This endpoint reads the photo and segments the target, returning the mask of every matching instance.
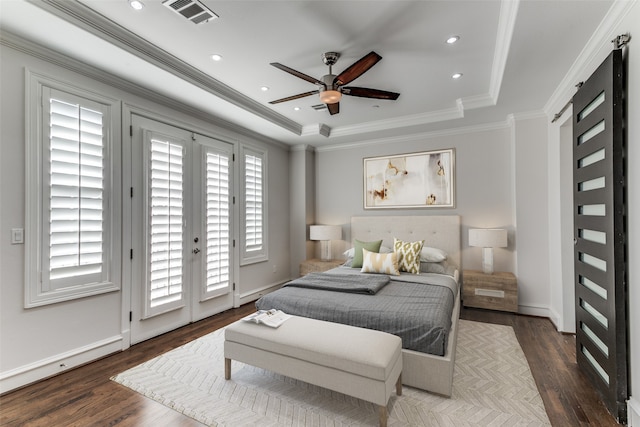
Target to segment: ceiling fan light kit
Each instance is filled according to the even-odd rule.
[[[325,65],[329,66],[329,73],[323,76],[320,80],[278,63],[269,64],[297,77],[319,86],[319,90],[311,91],[272,101],[269,104],[274,104],[294,100],[315,94],[319,94],[320,101],[326,105],[330,115],[339,114],[339,103],[343,94],[353,96],[368,98],[391,100],[395,100],[399,97],[399,93],[384,91],[377,89],[344,86],[362,75],[383,58],[373,51],[354,63],[337,76],[332,74],[332,67],[337,61],[340,55],[338,52],[327,52],[322,55],[322,59]]]
[[[340,101],[342,96],[342,93],[336,90],[325,90],[320,92],[319,96],[322,103],[327,104],[332,104],[336,103]]]

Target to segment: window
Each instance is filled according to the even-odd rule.
[[[266,153],[242,145],[241,149],[243,189],[244,193],[242,198],[241,247],[241,265],[268,260],[266,218]]]
[[[42,124],[38,129],[28,129],[27,181],[27,236],[25,251],[27,255],[25,306],[30,307],[93,295],[120,289],[113,281],[115,267],[119,263],[112,260],[112,252],[114,225],[110,209],[114,207],[112,201],[114,197],[112,152],[114,143],[110,136],[114,134],[111,121],[115,101],[80,94],[70,88],[61,89],[47,86],[33,76],[31,83],[35,85],[34,98],[27,100],[33,115],[30,122]]]

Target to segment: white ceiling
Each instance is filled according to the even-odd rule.
[[[561,0],[335,1],[252,1],[240,0],[224,1],[200,0],[221,17],[206,24],[196,25],[163,6],[161,0],[142,0],[146,8],[135,12],[125,0],[0,0],[0,24],[1,28],[236,124],[288,144],[326,145],[505,121],[508,114],[540,112],[613,4],[613,0]],[[271,106],[268,101],[317,89],[314,85],[268,65],[276,61],[318,79],[329,72],[321,60],[322,52],[337,51],[342,55],[332,71],[337,74],[372,50],[384,58],[350,85],[400,92],[398,101],[377,100],[344,96],[337,116],[310,107],[320,103],[316,95]],[[444,42],[451,34],[460,36],[459,42],[450,46]],[[209,58],[214,52],[224,57],[217,63]],[[463,72],[463,78],[452,80],[452,73]]]

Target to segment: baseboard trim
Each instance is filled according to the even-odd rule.
[[[0,395],[12,390],[61,373],[90,362],[113,353],[121,351],[123,347],[123,336],[115,336],[53,356],[4,372],[0,372]]]
[[[239,295],[239,305],[243,305],[250,302],[254,301],[266,294],[274,291],[278,289],[285,283],[290,280],[286,280],[273,284],[267,285],[258,289]]]
[[[518,313],[521,314],[540,317],[545,317],[550,319],[553,321],[553,317],[552,313],[549,308],[545,306],[523,305],[518,305]]]
[[[627,402],[627,427],[640,427],[640,401],[631,396]]]

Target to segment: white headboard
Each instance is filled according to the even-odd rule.
[[[424,240],[424,245],[441,249],[447,252],[449,260],[453,261],[461,271],[461,242],[460,215],[423,216],[383,216],[351,217],[351,240],[370,241],[383,239],[383,245],[392,248],[394,237],[406,241]]]

